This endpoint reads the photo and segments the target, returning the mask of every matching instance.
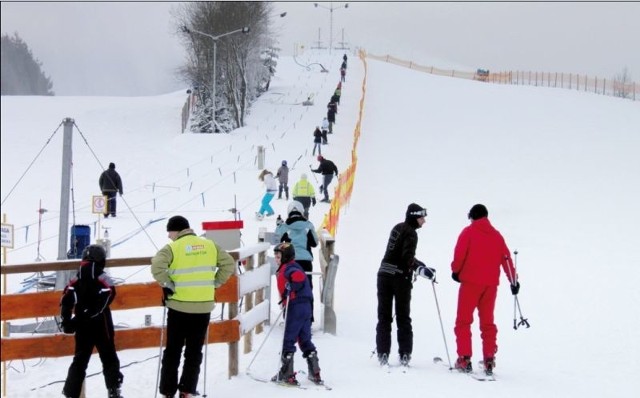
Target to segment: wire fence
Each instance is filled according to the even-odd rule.
[[[436,75],[460,78],[500,84],[523,85],[569,89],[629,99],[635,101],[640,100],[640,87],[636,82],[622,81],[615,79],[607,79],[578,74],[545,72],[521,71],[491,72],[479,69],[475,72],[461,71],[449,69],[441,69],[431,66],[424,66],[411,61],[404,60],[388,55],[376,55],[367,53],[368,58],[385,62]]]

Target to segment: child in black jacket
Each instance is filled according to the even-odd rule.
[[[121,398],[120,389],[124,376],[120,373],[120,363],[116,352],[114,340],[114,326],[109,306],[115,297],[115,288],[110,278],[104,271],[106,259],[106,253],[103,247],[99,245],[89,245],[83,250],[81,265],[77,274],[64,289],[60,305],[63,332],[67,334],[75,334],[75,351],[73,361],[69,368],[63,391],[64,396],[68,398],[76,398],[80,396],[88,364],[95,346],[96,347],[103,365],[103,373],[109,398]]]

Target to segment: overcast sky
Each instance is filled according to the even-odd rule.
[[[494,70],[516,70],[577,73],[610,79],[626,67],[635,81],[640,80],[640,3],[541,3],[495,2],[455,3],[349,2],[349,8],[344,8],[345,2],[325,2],[318,9],[310,2],[277,2],[273,10],[288,13],[275,22],[283,53],[290,54],[296,46],[313,46],[319,39],[325,47],[329,44],[330,15],[333,15],[333,46],[339,46],[343,37],[352,49],[360,46],[375,54],[388,54],[441,68],[458,67],[469,71],[480,67]],[[52,78],[56,95],[155,95],[185,88],[174,72],[186,58],[178,41],[169,10],[177,4],[168,2],[116,3],[91,2],[41,3],[3,2],[1,6],[2,33],[18,33],[41,62],[45,73]]]

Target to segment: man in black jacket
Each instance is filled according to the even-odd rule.
[[[413,202],[407,207],[405,221],[394,226],[390,234],[385,253],[378,271],[377,277],[378,321],[376,329],[376,349],[380,365],[387,365],[391,346],[391,332],[393,317],[393,302],[395,298],[395,316],[397,327],[398,350],[401,364],[408,365],[410,360],[413,346],[413,334],[410,314],[411,292],[413,284],[413,273],[419,261],[415,259],[415,253],[418,241],[417,230],[424,224],[427,213],[425,209]]]
[[[116,193],[123,194],[123,190],[121,178],[115,170],[115,164],[110,162],[109,168],[100,175],[99,184],[102,194],[107,197],[107,207],[104,214],[105,218],[109,216],[116,217]]]
[[[330,201],[328,191],[328,187],[334,176],[338,177],[338,170],[335,164],[331,161],[320,155],[316,158],[320,163],[317,169],[310,170],[313,172],[322,174],[323,178],[323,183],[320,187],[321,193],[324,193],[324,198],[321,202],[329,203]]]

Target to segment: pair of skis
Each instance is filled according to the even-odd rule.
[[[475,372],[473,371],[468,373],[459,371],[451,368],[444,362],[442,358],[438,357],[434,357],[433,360],[434,363],[443,365],[453,372],[457,372],[468,375],[470,377],[478,381],[496,381],[495,375],[491,371],[490,373],[485,370],[483,361],[479,361],[478,365],[481,369],[481,372]]]
[[[279,386],[291,388],[296,388],[300,389],[305,390],[309,389],[310,387],[314,387],[319,390],[332,390],[332,387],[328,386],[324,381],[318,382],[310,381],[313,385],[290,384],[283,381],[275,381],[258,377],[248,372],[247,371],[247,375],[254,380],[259,382],[266,383],[272,383]],[[302,371],[298,371],[297,374],[306,374],[306,372]]]

